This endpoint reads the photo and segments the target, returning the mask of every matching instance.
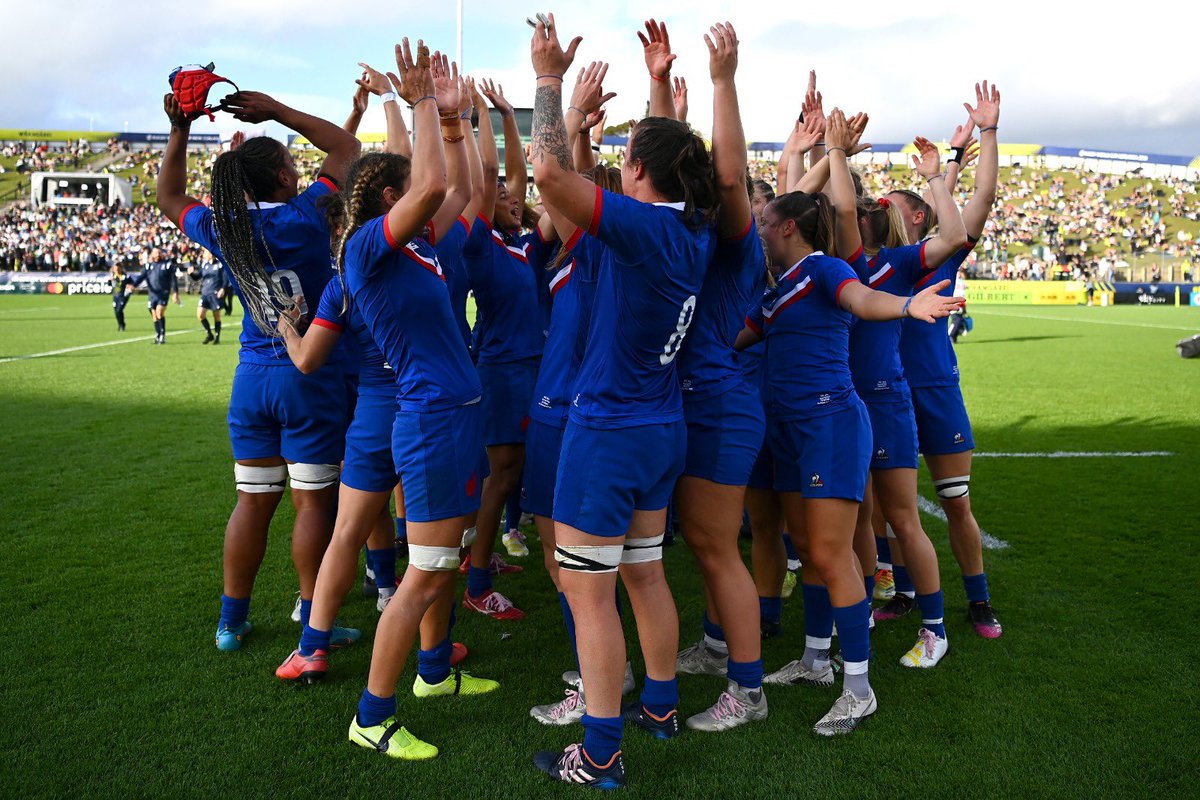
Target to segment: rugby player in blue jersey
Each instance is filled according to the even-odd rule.
[[[222,262],[245,307],[238,364],[233,383],[228,416],[238,502],[226,526],[221,614],[215,637],[219,650],[239,650],[252,627],[247,617],[254,583],[266,549],[269,526],[290,474],[296,515],[291,550],[299,577],[303,616],[312,597],[320,562],[332,532],[332,509],[344,443],[347,403],[340,367],[336,360],[314,375],[303,375],[291,363],[275,329],[279,313],[300,298],[301,314],[310,319],[332,273],[328,255],[330,234],[318,201],[336,190],[360,148],[356,138],[333,123],[296,111],[259,92],[240,92],[225,99],[226,106],[238,120],[255,124],[272,120],[299,132],[327,154],[318,179],[300,193],[300,177],[288,148],[271,138],[255,138],[218,157],[212,170],[212,209],[186,195],[186,152],[190,122],[172,93],[163,99],[171,130],[158,179],[157,204],[164,215]]]

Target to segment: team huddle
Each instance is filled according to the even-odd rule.
[[[533,515],[547,570],[557,589],[576,668],[564,673],[564,697],[529,713],[548,726],[583,723],[582,741],[533,758],[550,778],[609,790],[626,784],[620,745],[626,723],[657,738],[726,731],[768,717],[765,686],[832,685],[840,671],[844,690],[812,730],[824,737],[850,733],[879,706],[868,672],[873,622],[920,613],[915,645],[899,659],[908,668],[934,668],[948,651],[938,559],[918,514],[918,451],[924,456],[946,516],[976,632],[999,638],[968,492],[973,441],[944,318],[962,308],[951,281],[981,235],[996,194],[999,92],[980,84],[946,164],[933,143],[917,137],[913,162],[924,191],[867,197],[848,159],[865,148],[866,114],[825,113],[814,77],[780,163],[778,186],[751,180],[735,81],[739,41],[731,24],[715,24],[705,36],[713,91],[711,147],[686,124],[666,25],[650,20],[640,34],[650,81],[649,115],[633,126],[618,168],[599,161],[590,135],[602,125],[607,64],[594,61],[579,71],[564,110],[564,84],[582,39],[562,45],[553,15],[537,15],[530,47],[536,83],[530,163],[539,201],[528,205],[526,156],[503,88],[462,76],[445,55],[405,41],[396,47],[396,73],[364,67],[353,116],[342,126],[302,113],[258,92],[237,91],[222,106],[244,122],[278,121],[327,154],[318,176],[305,190],[288,149],[268,137],[242,140],[213,165],[210,207],[184,193],[190,118],[174,93],[163,100],[172,129],[158,179],[158,206],[186,235],[216,256],[245,311],[228,415],[238,501],[226,528],[218,649],[238,650],[250,636],[249,605],[271,520],[290,479],[301,641],[275,673],[284,680],[315,684],[331,669],[331,653],[361,637],[335,622],[364,548],[381,609],[367,681],[348,733],[351,742],[397,759],[432,759],[439,751],[402,725],[395,686],[417,641],[416,698],[485,694],[500,684],[458,669],[468,650],[452,640],[458,572],[468,575],[461,609],[507,621],[525,616],[492,582],[507,566],[494,551],[505,503],[520,486],[521,510]],[[705,582],[704,638],[680,652],[678,614],[661,564],[669,504]],[[762,639],[778,634],[782,595],[790,592],[789,549],[798,560],[805,629],[803,652],[775,672],[763,672]],[[722,674],[728,683],[710,708],[679,721],[677,674]],[[623,703],[636,681],[626,657],[618,575],[636,620],[645,668],[639,699]],[[389,128],[383,151],[361,153],[355,131],[370,94],[381,100]],[[960,171],[977,160],[973,195],[960,211],[953,197]],[[744,515],[753,534],[752,573],[737,546]],[[504,180],[487,101],[503,119]],[[478,308],[474,331],[466,318],[469,292]],[[412,108],[411,138],[397,102]]]

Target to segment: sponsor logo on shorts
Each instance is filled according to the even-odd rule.
[[[889,387],[888,381],[884,380],[879,380],[874,387],[876,391],[888,391]]]
[[[875,453],[875,460],[880,461],[885,461],[889,459],[889,456],[885,448],[879,448]]]
[[[822,488],[824,485],[820,475],[817,473],[813,473],[810,480],[810,488]]]
[[[961,444],[965,442],[965,439],[962,434],[959,432],[955,434],[955,435],[953,440],[954,444]]]
[[[817,405],[822,405],[829,404],[832,400],[831,394],[824,393],[819,396]]]
[[[547,396],[543,396],[539,401],[538,405],[546,409],[552,409],[552,404],[550,398]]]

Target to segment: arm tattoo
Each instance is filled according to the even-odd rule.
[[[557,161],[560,168],[568,171],[572,169],[572,162],[562,110],[561,85],[537,86],[533,114],[531,155],[535,163],[551,158]]]

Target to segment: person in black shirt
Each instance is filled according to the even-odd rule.
[[[124,315],[124,309],[132,293],[135,282],[133,278],[125,273],[122,267],[120,263],[112,268],[112,304],[119,331],[124,331],[126,327]]]
[[[142,272],[135,279],[137,285],[146,284],[149,296],[148,305],[156,329],[155,344],[165,344],[165,308],[171,294],[178,305],[179,294],[175,263],[164,259],[160,248],[154,248],[151,252],[149,260]]]
[[[201,285],[200,289],[201,297],[197,312],[197,316],[206,332],[206,337],[201,344],[219,344],[221,331],[221,315],[224,297],[230,292],[230,286],[221,264],[213,259],[212,255],[205,251],[202,263],[197,267],[189,268],[189,274],[200,281]],[[213,326],[209,324],[206,313],[211,310],[213,314]]]

